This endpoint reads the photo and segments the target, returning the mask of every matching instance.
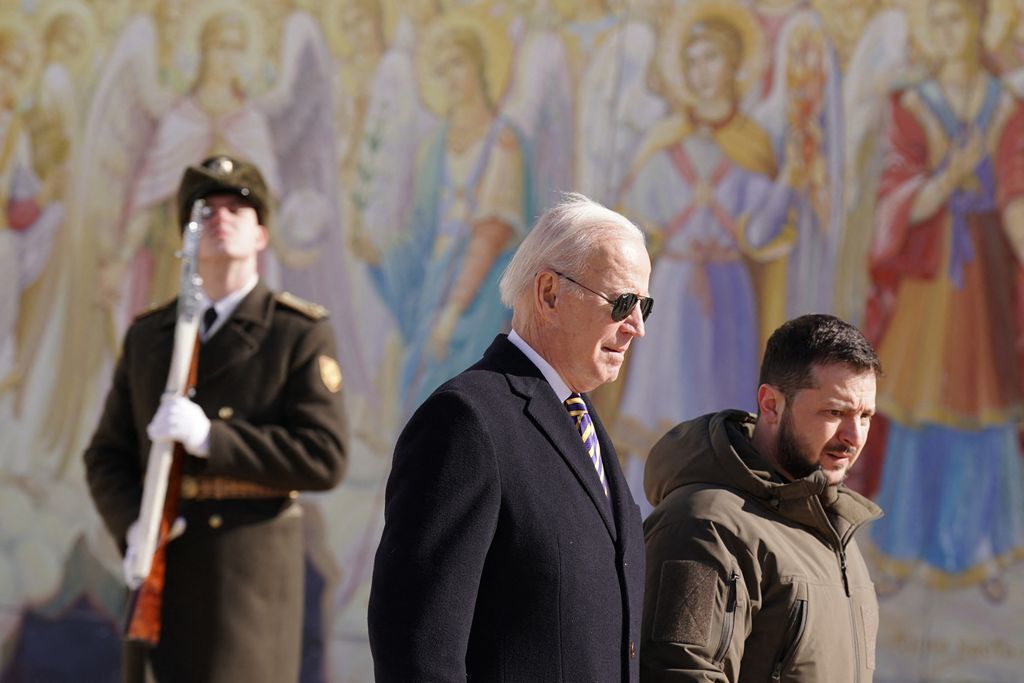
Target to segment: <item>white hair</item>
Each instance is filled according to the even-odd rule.
[[[565,193],[560,202],[545,212],[523,240],[503,274],[499,284],[502,303],[514,310],[520,297],[528,291],[537,273],[544,270],[552,270],[578,276],[592,252],[609,239],[632,235],[643,241],[645,237],[639,228],[622,215],[579,193]]]

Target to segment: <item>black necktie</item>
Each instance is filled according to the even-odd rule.
[[[204,339],[208,337],[211,329],[217,320],[218,314],[216,310],[213,306],[209,306],[204,312],[202,321],[203,325],[203,332],[202,336]]]

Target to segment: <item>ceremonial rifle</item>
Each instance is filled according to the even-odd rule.
[[[124,634],[127,639],[153,646],[159,642],[163,591],[166,571],[166,545],[172,525],[178,514],[184,450],[180,443],[164,440],[152,442],[148,460],[136,536],[129,550],[129,587],[132,591],[129,600]],[[195,385],[198,355],[199,308],[202,281],[197,272],[198,252],[203,229],[202,222],[205,212],[205,200],[199,199],[192,204],[189,222],[183,231],[181,278],[170,370],[161,402],[185,395]]]

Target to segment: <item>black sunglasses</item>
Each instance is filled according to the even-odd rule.
[[[645,322],[653,309],[654,301],[652,297],[640,295],[636,293],[623,293],[613,299],[580,283],[571,277],[555,270],[555,274],[600,297],[611,304],[611,317],[614,322],[620,322],[629,316],[639,302],[642,318]]]

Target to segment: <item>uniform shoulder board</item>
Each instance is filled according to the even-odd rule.
[[[134,320],[141,320],[151,316],[159,312],[175,305],[176,305],[177,298],[175,298],[165,302],[156,304],[152,304],[140,312],[135,316]]]
[[[276,294],[275,298],[277,302],[285,306],[301,313],[314,320],[324,319],[328,316],[328,312],[326,308],[319,304],[305,300],[289,292],[285,291]]]

